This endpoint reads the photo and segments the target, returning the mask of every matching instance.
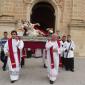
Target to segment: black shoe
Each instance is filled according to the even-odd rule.
[[[11,81],[11,83],[14,83],[16,81]]]
[[[25,66],[21,64],[21,68],[23,68]]]
[[[73,72],[74,72],[74,69],[69,70]]]
[[[69,69],[65,68],[66,71],[69,71]]]
[[[44,68],[48,68],[47,67],[44,63]]]
[[[50,84],[53,84],[55,82],[51,80],[50,79]]]
[[[2,67],[3,71],[6,71],[6,67],[2,66],[4,67]]]
[[[22,57],[21,64],[21,69],[25,64],[24,59]]]

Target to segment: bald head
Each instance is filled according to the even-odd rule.
[[[58,36],[57,34],[52,34],[52,41],[56,41]]]

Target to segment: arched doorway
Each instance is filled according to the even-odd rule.
[[[54,16],[55,12],[55,11],[53,7],[50,3],[44,2],[40,2],[36,4],[35,4],[32,9],[32,12],[30,20],[32,23],[40,23],[41,27],[42,25],[43,30],[46,30],[48,28],[53,28],[53,32],[55,29],[55,14]]]

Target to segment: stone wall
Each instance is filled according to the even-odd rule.
[[[80,57],[84,57],[85,55],[85,38],[84,40],[85,36],[85,21],[77,20],[72,20],[72,22],[69,28],[70,32],[71,35],[73,40],[74,40],[76,45],[76,49],[75,52],[77,57],[82,56]]]
[[[56,24],[55,28],[56,28],[55,30],[59,29],[62,33],[66,33],[69,34],[69,32],[72,36],[72,39],[75,41],[76,45],[76,54],[79,56],[85,56],[85,44],[84,46],[85,40],[84,41],[85,33],[85,0],[0,0],[0,31],[1,29],[0,34],[0,36],[2,36],[2,32],[5,31],[10,31],[16,28],[16,22],[19,20],[26,20],[26,19],[30,20],[31,8],[35,3],[35,2],[42,1],[47,1],[51,3],[56,11],[55,15],[56,17],[56,21],[55,25]]]
[[[85,0],[73,0],[72,13],[72,19],[70,25],[70,33],[72,36],[72,37],[76,44],[76,54],[79,56],[84,56],[85,58],[85,38],[84,40],[85,34]]]
[[[73,0],[73,11],[72,18],[74,19],[85,20],[85,0]]]
[[[62,31],[66,33],[67,35],[68,33],[68,25],[70,24],[72,17],[72,0],[64,0],[64,5],[63,18],[62,17],[63,21]]]
[[[0,16],[5,15],[10,16],[14,16],[15,11],[14,6],[15,1],[14,3],[14,1],[16,0],[0,0]]]

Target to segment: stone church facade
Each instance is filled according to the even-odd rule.
[[[2,36],[2,32],[4,31],[8,31],[10,32],[12,30],[17,28],[17,22],[20,20],[27,20],[31,22],[39,22],[42,24],[44,22],[45,25],[46,23],[48,24],[43,26],[54,28],[54,31],[58,30],[62,32],[63,34],[67,33],[65,34],[71,34],[73,40],[75,41],[76,45],[76,52],[75,50],[76,57],[78,57],[85,56],[85,38],[84,40],[85,34],[85,0],[0,0],[0,36]],[[41,22],[39,21],[43,21]]]

